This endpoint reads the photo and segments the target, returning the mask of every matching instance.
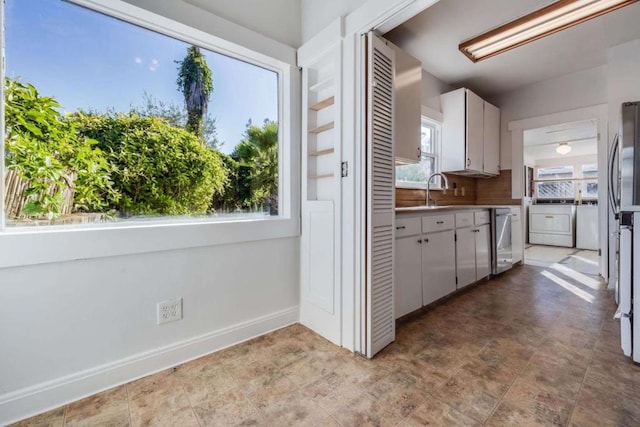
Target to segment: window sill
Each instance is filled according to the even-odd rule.
[[[427,186],[426,184],[419,183],[411,184],[413,183],[408,183],[404,182],[406,183],[396,183],[396,188],[399,189],[417,189],[426,190]],[[436,190],[442,190],[442,187],[433,185],[430,186],[430,191]]]
[[[295,219],[277,217],[271,218],[210,222],[212,221],[192,221],[110,226],[79,228],[48,227],[7,229],[0,234],[0,268],[15,267],[39,264],[157,252],[292,237],[300,236],[299,221]]]

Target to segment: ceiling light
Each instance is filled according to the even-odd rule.
[[[556,152],[562,155],[565,155],[571,152],[572,148],[566,142],[564,143],[560,143],[556,149]]]
[[[639,0],[560,0],[538,10],[459,44],[459,50],[474,62],[480,61],[531,42],[633,3]]]

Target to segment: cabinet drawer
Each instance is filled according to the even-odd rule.
[[[474,221],[475,225],[480,225],[489,224],[490,222],[490,213],[487,209],[487,211],[474,212]]]
[[[571,216],[564,214],[551,213],[543,214],[538,214],[535,213],[531,215],[530,232],[546,233],[557,233],[568,234],[572,233]]]
[[[472,212],[459,212],[455,214],[455,224],[456,228],[460,228],[464,227],[473,226],[474,224],[474,213]]]
[[[414,217],[406,218],[402,218],[396,218],[395,225],[395,236],[400,237],[421,234],[421,217]]]
[[[427,233],[440,231],[452,229],[454,228],[454,219],[453,214],[447,214],[445,215],[440,215],[426,216],[422,217],[422,232]]]

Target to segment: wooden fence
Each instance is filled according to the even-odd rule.
[[[8,218],[18,219],[27,217],[23,214],[23,209],[29,198],[24,194],[29,186],[29,182],[19,177],[17,173],[13,170],[6,170],[4,178],[4,186],[5,213]],[[62,195],[64,201],[59,212],[62,215],[66,215],[71,214],[73,208],[74,194],[74,183],[76,179],[76,174],[66,179],[67,183],[63,188]],[[47,192],[50,196],[56,194],[60,188],[58,185],[51,185]]]

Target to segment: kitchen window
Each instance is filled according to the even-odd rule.
[[[423,116],[421,127],[421,161],[416,164],[402,165],[396,166],[396,187],[407,188],[426,188],[428,178],[432,174],[440,171],[440,163],[439,158],[440,146],[441,124],[433,120]],[[440,179],[434,179],[431,184],[431,188],[440,188]]]

